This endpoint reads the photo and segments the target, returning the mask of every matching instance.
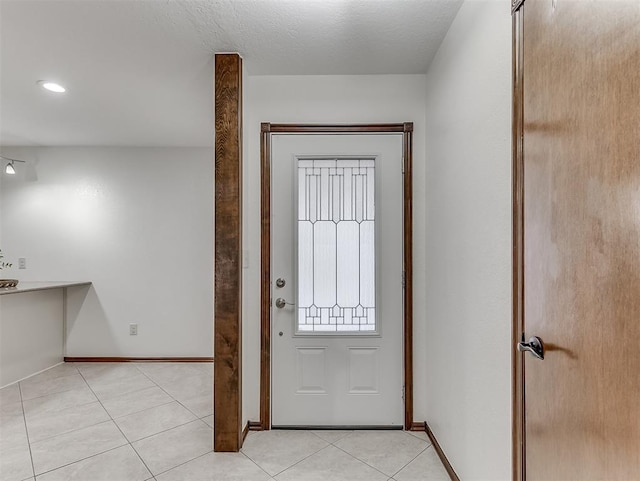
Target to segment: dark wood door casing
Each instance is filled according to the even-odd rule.
[[[403,133],[404,183],[404,223],[403,265],[405,273],[405,286],[403,298],[403,353],[405,400],[405,429],[410,430],[414,426],[413,419],[413,291],[412,274],[413,270],[412,215],[412,155],[413,122],[394,124],[283,124],[261,123],[261,347],[260,388],[260,421],[261,429],[266,430],[270,429],[271,399],[270,393],[271,381],[270,373],[271,367],[271,294],[270,290],[271,274],[271,146],[270,141],[272,133],[318,133],[322,134],[343,133]]]
[[[547,351],[544,362],[514,352],[514,396],[513,443],[514,479],[543,480],[635,480],[640,472],[640,352],[637,345],[640,334],[640,218],[638,211],[640,192],[640,4],[635,0],[610,2],[526,1],[514,12],[514,88],[513,135],[514,278],[513,339],[514,345],[523,333],[542,337]]]

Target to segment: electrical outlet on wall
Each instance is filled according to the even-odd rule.
[[[26,269],[26,258],[22,257],[18,259],[18,268],[21,269]]]
[[[138,325],[137,323],[133,323],[129,325],[129,334],[132,336],[136,336],[138,333]]]

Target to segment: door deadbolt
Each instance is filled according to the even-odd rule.
[[[278,278],[276,281],[276,287],[281,288],[283,288],[286,284],[286,283],[285,279],[281,278]]]

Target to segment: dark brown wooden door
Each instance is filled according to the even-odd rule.
[[[522,33],[522,118],[523,216],[523,325],[526,336],[539,336],[547,347],[543,362],[524,352],[524,465],[527,480],[640,480],[640,1],[526,0],[521,8]]]

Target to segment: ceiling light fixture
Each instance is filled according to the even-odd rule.
[[[26,162],[21,160],[8,158],[6,157],[0,156],[1,159],[7,160],[9,161],[6,166],[5,169],[5,173],[10,175],[14,175],[16,173],[15,168],[13,164],[16,162],[24,163]]]
[[[45,80],[40,80],[36,83],[39,85],[43,88],[49,91],[56,93],[62,93],[66,92],[66,88],[61,85],[57,83]]]

